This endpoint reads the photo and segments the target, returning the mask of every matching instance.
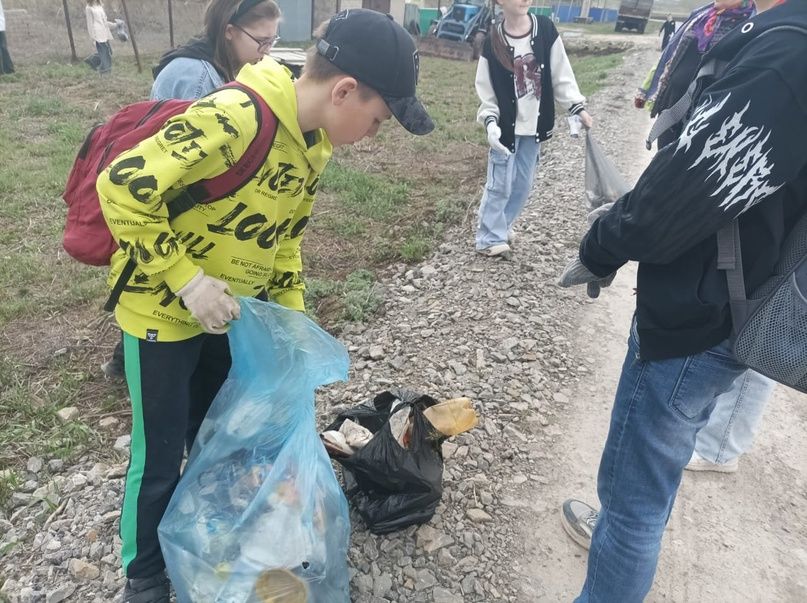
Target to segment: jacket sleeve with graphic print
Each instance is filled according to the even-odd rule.
[[[654,264],[667,264],[729,224],[737,217],[794,179],[807,164],[804,142],[807,138],[807,100],[804,77],[792,77],[803,72],[803,53],[789,52],[783,59],[783,49],[805,47],[801,34],[793,34],[792,46],[788,46],[788,36],[772,36],[754,41],[724,76],[704,91],[680,138],[658,152],[631,192],[620,199],[610,211],[595,222],[581,243],[579,260],[597,276],[608,276],[630,260]]]
[[[205,103],[194,103],[184,114],[171,118],[159,132],[116,158],[97,180],[97,188],[103,211],[113,237],[146,275],[159,275],[173,292],[179,291],[197,273],[198,267],[189,257],[186,247],[169,224],[168,199],[172,198],[172,189],[182,188],[200,180],[218,176],[241,157],[256,134],[256,122],[247,120],[241,123],[236,116],[225,112],[223,108],[210,106]],[[226,94],[238,94],[240,99],[243,93],[233,91]]]

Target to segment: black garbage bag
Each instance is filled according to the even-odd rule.
[[[373,533],[382,534],[402,529],[411,525],[425,523],[432,518],[442,497],[442,483],[443,461],[441,446],[446,437],[435,429],[422,412],[438,402],[433,398],[404,390],[382,392],[371,401],[342,413],[325,431],[338,430],[346,419],[356,422],[374,434],[369,443],[350,456],[333,456],[344,468],[346,494]],[[405,406],[411,407],[412,429],[408,447],[402,447],[392,434],[389,421],[390,417]]]

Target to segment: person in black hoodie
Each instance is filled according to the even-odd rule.
[[[639,261],[637,306],[597,481],[601,510],[593,532],[586,581],[577,601],[641,601],[652,587],[662,536],[686,464],[691,458],[698,430],[706,424],[715,401],[746,368],[736,361],[727,342],[732,326],[726,277],[717,267],[717,232],[738,218],[747,291],[754,290],[773,274],[783,243],[797,221],[807,213],[807,72],[807,1],[758,0],[759,14],[727,35],[703,59],[724,62],[722,74],[702,81],[695,93],[692,111],[679,138],[659,151],[632,190],[595,221],[581,243],[579,256],[565,268],[560,285],[607,285],[617,270],[629,260]]]
[[[277,32],[281,14],[278,5],[272,0],[212,0],[208,5],[205,13],[203,33],[182,46],[165,53],[153,70],[154,82],[151,93],[151,100],[176,99],[192,100],[204,96],[224,84],[233,80],[240,69],[247,63],[255,63],[268,54],[279,38]]]

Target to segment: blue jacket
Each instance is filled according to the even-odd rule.
[[[158,74],[152,87],[150,100],[176,99],[193,100],[203,97],[226,83],[210,62],[199,59],[184,57],[178,57],[170,61]]]

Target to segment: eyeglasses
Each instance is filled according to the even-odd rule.
[[[280,35],[276,35],[265,38],[257,38],[255,37],[239,25],[233,25],[246,35],[258,45],[257,50],[259,54],[268,54],[280,39]]]

